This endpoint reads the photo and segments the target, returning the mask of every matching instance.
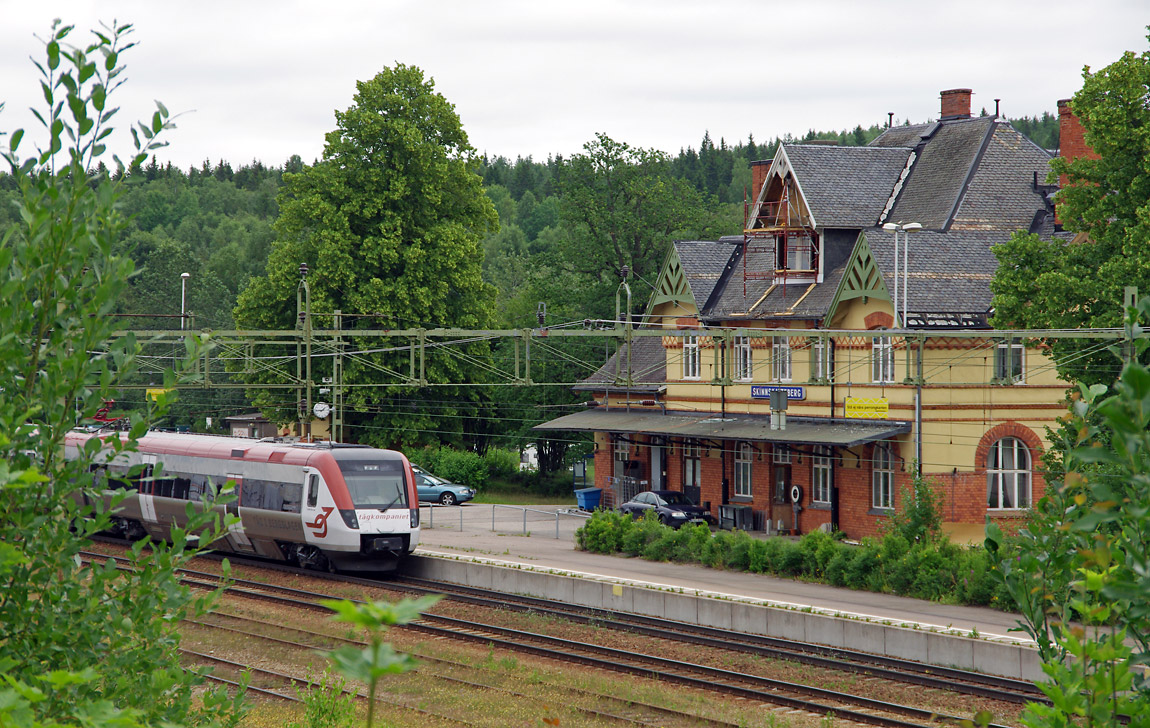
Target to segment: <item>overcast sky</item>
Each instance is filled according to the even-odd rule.
[[[669,0],[552,2],[548,0],[292,1],[0,0],[0,130],[34,126],[27,108],[41,100],[37,73],[28,56],[43,57],[40,43],[55,16],[77,26],[76,39],[103,21],[133,22],[138,46],[125,55],[129,80],[120,92],[120,121],[149,117],[157,98],[173,112],[184,112],[159,157],[184,167],[222,158],[237,166],[255,159],[277,166],[296,153],[309,163],[322,154],[324,134],[334,128],[333,111],[350,106],[356,83],[397,62],[421,67],[458,111],[474,148],[492,155],[535,157],[576,152],[599,131],[629,144],[672,152],[698,144],[704,131],[733,143],[752,133],[759,143],[781,135],[885,123],[889,111],[899,120],[924,121],[939,115],[939,90],[972,87],[975,114],[1001,97],[1003,114],[1014,117],[1050,111],[1079,88],[1084,64],[1098,70],[1128,50],[1145,51],[1150,6],[1143,0],[967,0],[963,2],[826,0],[753,2],[746,0]]]

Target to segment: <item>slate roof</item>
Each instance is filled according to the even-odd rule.
[[[632,378],[635,383],[632,387],[617,387],[613,384],[616,379],[616,362],[621,352],[626,356],[622,346],[593,374],[574,387],[575,390],[654,392],[666,381],[666,354],[660,337],[636,337],[632,339],[631,354],[631,364]]]
[[[1008,124],[995,123],[993,133],[979,161],[977,172],[970,181],[951,223],[951,230],[978,230],[991,229],[1006,230],[1029,229],[1037,211],[1047,206],[1045,188],[1034,188],[1035,174],[1040,186],[1044,185],[1051,158],[1046,150],[1036,145]]]
[[[950,312],[976,313],[989,311],[991,298],[989,284],[998,265],[997,259],[990,250],[991,246],[1007,241],[1009,237],[1000,230],[953,231],[946,233],[923,230],[909,235],[909,273],[907,277],[907,309],[911,312],[945,313]],[[888,289],[893,289],[893,234],[880,228],[866,231],[866,237],[876,263],[886,279]],[[902,259],[900,234],[899,286],[902,287]],[[900,310],[902,294],[900,290]]]
[[[996,126],[993,116],[939,123],[929,138],[916,149],[917,158],[910,174],[887,220],[897,222],[919,222],[924,228],[941,230],[948,227],[953,213],[977,164],[982,150]],[[882,135],[874,143],[884,140]],[[932,131],[929,126],[924,132]]]
[[[732,240],[712,241],[678,241],[673,244],[677,253],[685,276],[697,306],[701,309],[705,304],[719,280],[723,269],[741,245],[741,237],[737,244]]]
[[[908,148],[850,147],[819,145],[785,144],[784,152],[798,181],[808,207],[819,228],[860,228],[875,225],[912,151]]]

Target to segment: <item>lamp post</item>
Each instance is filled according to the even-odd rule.
[[[185,272],[181,274],[181,330],[186,329],[186,317],[185,313],[186,309],[186,286],[187,282],[190,277],[190,273]]]
[[[903,232],[902,269],[902,307],[901,318],[902,326],[906,328],[907,306],[909,234],[922,229],[922,225],[916,222],[906,223],[888,223],[883,224],[883,229],[891,232],[894,237],[894,261],[892,306],[895,319],[899,321],[899,231]]]
[[[907,312],[908,278],[909,265],[908,261],[909,243],[909,236],[911,232],[922,230],[922,225],[916,222],[912,222],[902,225],[903,235],[903,284],[902,288],[903,302],[902,320],[904,328],[908,326],[907,321]]]

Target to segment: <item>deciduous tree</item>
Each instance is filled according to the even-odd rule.
[[[491,200],[484,194],[473,151],[454,108],[418,68],[400,64],[358,84],[352,107],[336,114],[337,128],[328,133],[322,160],[298,174],[286,174],[279,200],[281,213],[265,277],[255,278],[240,296],[235,314],[238,326],[245,328],[293,328],[296,320],[296,296],[300,264],[307,264],[312,310],[328,316],[337,308],[361,327],[484,327],[491,319],[494,290],[481,280],[482,236],[499,225]],[[408,388],[359,388],[347,394],[348,422],[357,440],[379,444],[422,442],[463,437],[480,394],[473,386],[422,399]],[[376,381],[381,366],[406,372],[408,353],[373,353],[347,362],[343,382],[359,385]],[[439,382],[468,382],[472,369],[447,353],[428,358],[428,379]],[[292,420],[295,413],[278,409],[283,399],[257,393],[254,399],[278,421]],[[485,356],[486,344],[474,343],[467,348],[468,356]],[[412,406],[395,407],[399,398]]]
[[[993,250],[1001,263],[992,284],[995,325],[1004,328],[1050,328],[1117,327],[1123,323],[1123,287],[1136,285],[1143,294],[1150,290],[1150,144],[1150,50],[1137,54],[1129,52],[1099,72],[1083,71],[1083,88],[1074,95],[1070,105],[1085,129],[1085,141],[1100,157],[1052,160],[1050,182],[1065,174],[1069,184],[1058,192],[1059,213],[1065,229],[1078,234],[1072,242],[1064,239],[1045,239],[1021,232]],[[1062,376],[1089,384],[1113,381],[1116,361],[1107,351],[1088,351],[1085,345],[1068,339],[1053,343]]]

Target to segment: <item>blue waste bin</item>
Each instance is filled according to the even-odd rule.
[[[576,496],[577,504],[580,510],[592,511],[599,507],[602,494],[602,489],[596,488],[588,488],[586,489],[577,489],[574,491]]]

